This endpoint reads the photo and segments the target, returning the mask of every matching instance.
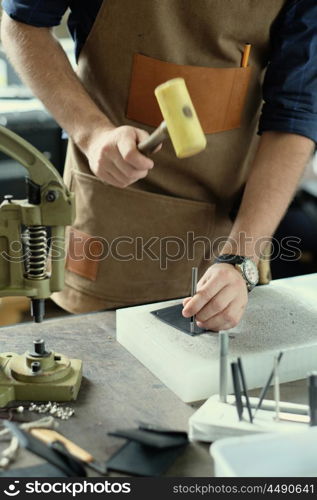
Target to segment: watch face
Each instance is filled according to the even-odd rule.
[[[244,262],[243,269],[245,277],[251,285],[256,285],[258,282],[259,277],[258,272],[257,266],[255,264],[251,259],[246,259]]]

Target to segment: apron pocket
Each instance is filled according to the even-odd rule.
[[[203,129],[206,134],[210,134],[233,129],[240,127],[242,113],[244,106],[251,74],[250,67],[244,68],[240,67],[234,68],[214,68],[186,65],[180,65],[166,62],[139,54],[135,54],[133,64],[126,118],[153,127],[157,127],[163,119],[157,102],[154,93],[155,88],[166,81],[178,77],[184,78]]]
[[[67,263],[66,283],[76,289],[97,297],[127,304],[156,301],[183,296],[189,293],[191,280],[191,267],[198,266],[201,274],[211,263],[211,246],[214,229],[215,207],[207,203],[188,200],[138,190],[133,188],[119,189],[105,184],[94,176],[76,171],[72,173],[72,188],[76,193],[76,221],[70,231],[70,239]]]

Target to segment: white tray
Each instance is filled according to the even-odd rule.
[[[210,448],[210,452],[214,460],[214,473],[216,477],[313,477],[317,476],[317,427],[305,428],[307,429],[280,434],[270,434],[224,439],[212,444]]]
[[[213,442],[219,439],[236,436],[243,436],[253,434],[259,434],[276,432],[279,433],[286,433],[308,428],[308,424],[295,422],[275,421],[275,401],[263,400],[263,408],[271,408],[271,411],[262,409],[258,410],[255,419],[251,425],[248,416],[247,408],[244,406],[243,415],[243,420],[239,420],[235,404],[235,396],[228,396],[226,404],[219,400],[219,395],[214,395],[205,402],[189,419],[189,439],[192,441],[198,441]],[[295,413],[308,414],[308,407],[304,405],[280,402],[280,411],[292,411]],[[250,403],[255,407],[259,398],[250,398]]]

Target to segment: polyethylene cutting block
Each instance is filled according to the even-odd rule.
[[[238,326],[229,331],[229,361],[242,357],[245,372],[249,389],[263,387],[272,368],[274,355],[281,350],[285,351],[280,367],[280,381],[285,382],[305,378],[308,372],[317,369],[317,274],[305,276],[273,281],[270,285],[260,286],[253,290],[249,297],[249,303],[243,319]],[[117,311],[117,340],[185,402],[203,400],[219,392],[219,356],[218,333],[211,333],[191,337],[161,322],[151,311],[182,302],[178,300],[121,309]],[[229,386],[227,391],[232,392],[231,377],[228,371]]]

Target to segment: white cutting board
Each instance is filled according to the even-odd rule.
[[[317,274],[273,281],[270,285],[258,287],[250,294],[248,306],[243,319],[238,326],[230,330],[229,359],[232,360],[241,355],[249,389],[262,387],[267,379],[273,364],[273,357],[280,349],[285,351],[280,366],[280,381],[285,382],[305,378],[308,371],[317,370]],[[219,350],[217,333],[210,333],[193,337],[183,333],[162,322],[150,312],[182,301],[176,300],[121,309],[117,311],[117,340],[185,402],[204,400],[219,392]],[[227,391],[232,392],[231,377],[228,372],[229,387]]]

